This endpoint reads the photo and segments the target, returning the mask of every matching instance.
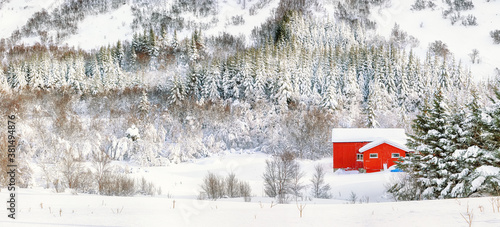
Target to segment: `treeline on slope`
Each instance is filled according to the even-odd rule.
[[[498,196],[500,192],[500,146],[499,142],[500,128],[500,92],[496,86],[495,94],[490,100],[494,103],[487,107],[480,104],[478,94],[473,92],[465,106],[451,105],[446,104],[445,97],[441,92],[437,91],[432,99],[422,106],[421,112],[414,121],[412,125],[414,133],[410,137],[408,144],[415,152],[401,159],[397,166],[406,172],[401,179],[397,181],[389,188],[389,192],[393,194],[396,200],[414,200],[451,198],[477,196]]]
[[[132,43],[118,43],[113,47],[104,47],[94,53],[71,51],[59,58],[52,58],[56,52],[43,47],[35,54],[30,53],[33,49],[12,49],[9,53],[10,59],[17,59],[17,55],[29,53],[27,58],[11,61],[0,81],[3,90],[71,88],[77,92],[95,94],[106,91],[145,86],[146,78],[136,72],[170,70],[164,81],[156,81],[146,89],[159,91],[169,98],[168,103],[173,104],[189,99],[202,103],[220,101],[224,102],[243,101],[252,103],[258,100],[264,100],[274,104],[285,110],[300,105],[319,107],[332,111],[343,111],[353,119],[345,119],[345,126],[356,125],[352,122],[361,122],[367,127],[404,125],[405,121],[400,118],[407,118],[415,112],[423,99],[439,87],[450,93],[466,92],[470,84],[470,74],[462,69],[449,54],[437,54],[431,51],[423,62],[411,53],[406,52],[390,42],[373,42],[365,40],[363,27],[328,21],[319,21],[291,14],[291,20],[282,28],[290,34],[287,39],[275,43],[269,41],[259,46],[246,49],[226,58],[219,58],[208,53],[213,42],[220,40],[216,38],[205,40],[200,31],[195,31],[191,38],[179,42],[174,34],[170,36],[164,32],[160,37],[152,30],[141,35],[136,35]]]

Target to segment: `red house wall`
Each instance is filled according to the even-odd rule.
[[[363,168],[363,162],[359,161],[356,161],[356,157],[358,153],[358,149],[370,142],[348,142],[346,143],[333,143],[333,168],[339,168],[354,169]]]
[[[383,164],[386,163],[388,168],[396,163],[393,162],[398,160],[398,158],[391,158],[391,153],[399,153],[401,157],[405,157],[405,151],[388,144],[384,143],[364,152],[364,167],[367,172],[377,172],[384,169]],[[370,154],[378,153],[378,158],[370,158]]]

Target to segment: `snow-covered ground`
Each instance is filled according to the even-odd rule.
[[[64,193],[59,194],[41,188],[21,189],[17,193],[18,208],[16,221],[7,217],[7,210],[0,209],[0,226],[331,226],[418,226],[468,226],[462,215],[466,215],[468,209],[474,214],[473,226],[500,226],[500,212],[492,209],[491,198],[473,198],[467,199],[405,202],[392,202],[391,197],[385,194],[385,185],[399,173],[386,172],[365,174],[348,174],[344,172],[332,173],[330,158],[314,161],[300,161],[301,168],[306,174],[302,182],[308,185],[315,164],[319,164],[328,169],[325,179],[332,187],[333,199],[307,199],[287,204],[271,205],[272,199],[264,196],[261,176],[265,168],[265,162],[270,156],[262,153],[238,152],[162,167],[140,168],[133,166],[128,167],[133,175],[146,177],[162,188],[162,195],[151,197],[147,196],[119,197]],[[244,202],[242,198],[222,199],[215,201],[200,200],[196,199],[203,178],[208,171],[223,175],[233,171],[239,179],[250,182],[254,196],[251,202]],[[352,191],[360,198],[369,198],[368,203],[347,204]],[[0,191],[0,198],[7,200],[8,192],[5,188]],[[297,205],[306,204],[301,219]]]
[[[65,1],[61,0],[46,0],[42,1],[32,0],[10,0],[3,4],[0,10],[0,38],[7,38],[11,35],[13,31],[22,27],[34,13],[38,12],[44,9],[49,12],[60,5]]]
[[[348,204],[320,204],[309,201],[303,211],[303,217],[299,218],[299,212],[295,203],[271,206],[269,202],[255,202],[247,203],[240,201],[204,201],[168,198],[134,197],[130,198],[120,197],[108,197],[89,195],[59,195],[33,190],[26,190],[19,194],[20,200],[18,205],[21,209],[16,220],[9,220],[1,213],[0,226],[220,226],[369,226],[468,226],[466,222],[461,215],[467,216],[467,206],[474,215],[472,226],[500,226],[500,213],[493,211],[489,198],[388,203]],[[5,192],[1,192],[2,197],[5,197]],[[175,199],[175,208],[172,207]]]
[[[124,5],[116,10],[107,13],[94,16],[90,16],[84,19],[78,26],[78,33],[69,37],[65,42],[67,45],[78,47],[85,50],[91,50],[102,46],[115,45],[118,41],[125,40],[132,40],[133,33],[131,26],[133,19],[133,17],[130,5]]]
[[[424,59],[429,44],[437,40],[443,41],[455,56],[457,63],[460,59],[464,65],[471,70],[473,76],[478,80],[492,76],[495,68],[500,68],[500,45],[493,43],[493,39],[490,36],[490,31],[500,29],[500,1],[491,1],[487,2],[486,0],[473,1],[475,7],[471,10],[461,12],[462,17],[471,14],[477,17],[478,26],[463,26],[460,21],[453,26],[449,19],[442,18],[442,11],[446,9],[444,1],[434,1],[437,6],[434,10],[428,9],[421,11],[412,11],[410,6],[414,4],[415,0],[392,0],[388,8],[387,5],[373,9],[371,17],[377,24],[376,30],[378,34],[388,38],[396,22],[399,24],[401,29],[419,40],[420,44],[414,51]],[[469,55],[473,49],[479,50],[480,64],[472,64]]]

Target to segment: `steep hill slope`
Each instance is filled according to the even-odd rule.
[[[380,7],[376,7],[372,12],[371,18],[377,23],[376,29],[377,33],[385,37],[389,38],[392,30],[395,24],[399,24],[402,30],[407,31],[409,35],[416,37],[420,42],[419,46],[415,48],[416,53],[424,57],[430,44],[436,40],[440,40],[444,42],[455,56],[457,62],[461,60],[464,65],[471,68],[472,74],[476,79],[487,78],[495,74],[495,68],[500,68],[498,59],[500,55],[500,45],[493,43],[493,40],[490,36],[490,31],[500,29],[500,1],[474,1],[474,8],[469,10],[463,10],[459,12],[460,16],[465,17],[469,15],[474,15],[477,19],[477,26],[464,26],[459,19],[453,26],[449,17],[458,15],[458,12],[443,19],[443,12],[450,7],[443,1],[431,1],[435,4],[434,8],[428,8],[421,10],[412,10],[412,6],[416,0],[402,0],[400,1],[391,1],[391,3]],[[469,54],[476,48],[479,52],[479,63],[472,64]]]

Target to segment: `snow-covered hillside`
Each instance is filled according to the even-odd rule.
[[[63,0],[48,0],[44,1],[28,0],[11,0],[3,3],[0,7],[0,38],[7,38],[11,35],[13,31],[22,27],[27,22],[31,15],[44,9],[50,11],[55,8],[56,8],[64,2]]]
[[[388,1],[380,6],[375,6],[371,11],[370,19],[376,22],[376,33],[388,38],[395,23],[399,24],[402,30],[417,38],[421,44],[413,50],[424,59],[430,43],[439,40],[443,41],[455,56],[457,62],[461,61],[472,73],[476,79],[488,78],[495,74],[495,69],[500,67],[497,59],[500,52],[500,45],[494,44],[488,32],[498,29],[500,1],[475,1],[473,9],[460,12],[465,16],[470,14],[477,17],[478,26],[462,26],[459,21],[453,26],[448,18],[443,18],[442,14],[448,5],[442,1],[433,1],[436,5],[433,9],[411,10],[415,0],[402,0],[400,1]],[[196,15],[192,12],[184,12],[179,15],[185,23],[196,26],[207,25],[203,30],[205,36],[218,35],[224,32],[232,35],[245,37],[247,44],[251,44],[251,31],[263,23],[274,14],[279,2],[278,0],[258,1],[225,0],[216,2],[216,15]],[[143,28],[132,29],[134,17],[130,8],[137,5],[133,1],[126,1],[124,5],[105,13],[94,15],[89,15],[83,20],[78,23],[78,32],[63,40],[61,44],[66,44],[88,50],[114,44],[120,40],[131,40],[134,33],[141,33]],[[64,2],[59,0],[44,1],[42,5],[38,1],[24,0],[20,1],[6,1],[0,10],[0,38],[8,38],[14,30],[22,28],[27,22],[29,16],[44,9],[49,13]],[[317,17],[334,17],[334,8],[332,2],[326,1],[319,1],[319,7],[313,9]],[[469,55],[473,49],[479,50],[479,63],[472,64]],[[33,44],[40,41],[40,37],[22,38],[19,43]],[[190,37],[193,28],[178,30],[179,38]],[[157,3],[153,0],[151,4],[168,11],[172,3]]]
[[[388,38],[391,34],[391,31],[394,27],[395,23],[399,24],[402,30],[415,37],[420,41],[420,45],[414,51],[424,58],[430,43],[439,40],[444,42],[455,56],[457,62],[460,61],[472,70],[472,75],[477,79],[488,78],[494,74],[494,68],[500,68],[499,58],[500,56],[500,45],[494,44],[489,32],[500,28],[500,1],[485,1],[487,0],[473,1],[475,7],[470,10],[462,11],[461,15],[466,16],[470,14],[477,18],[477,26],[463,26],[459,21],[453,26],[448,18],[443,18],[443,12],[448,6],[442,1],[433,1],[436,5],[434,9],[426,9],[419,11],[411,9],[416,0],[400,0],[393,1],[380,7],[376,7],[372,12],[371,18],[377,23],[376,30],[378,34]],[[479,50],[480,63],[476,64],[472,64],[469,55],[473,49]]]
[[[200,16],[190,12],[183,12],[179,17],[188,23],[194,25],[204,23],[210,26],[203,29],[206,36],[226,33],[237,36],[243,36],[250,45],[250,36],[252,29],[259,26],[263,23],[273,14],[273,10],[277,8],[279,0],[261,1],[253,0],[255,1],[228,0],[226,1],[220,1],[215,5],[217,14]],[[61,44],[66,44],[86,50],[98,49],[99,47],[116,44],[117,41],[132,40],[133,33],[142,33],[142,28],[132,29],[132,23],[135,18],[130,7],[136,7],[143,10],[143,5],[138,4],[134,1],[125,1],[124,4],[116,9],[112,8],[107,12],[94,15],[87,15],[83,20],[78,22],[78,31],[74,34],[63,40]],[[11,36],[16,29],[21,29],[34,14],[43,10],[47,11],[49,14],[56,8],[61,5],[65,1],[58,0],[44,1],[42,4],[36,1],[26,0],[21,1],[9,1],[0,8],[0,38],[7,38]],[[158,9],[170,10],[172,2],[161,2],[151,1],[151,5]],[[40,37],[37,36],[33,37],[26,37],[17,42],[19,44],[23,43],[29,45],[40,42]],[[193,29],[178,30],[179,38],[189,37],[192,33]],[[55,37],[57,31],[48,31]],[[21,17],[16,15],[24,15]]]

